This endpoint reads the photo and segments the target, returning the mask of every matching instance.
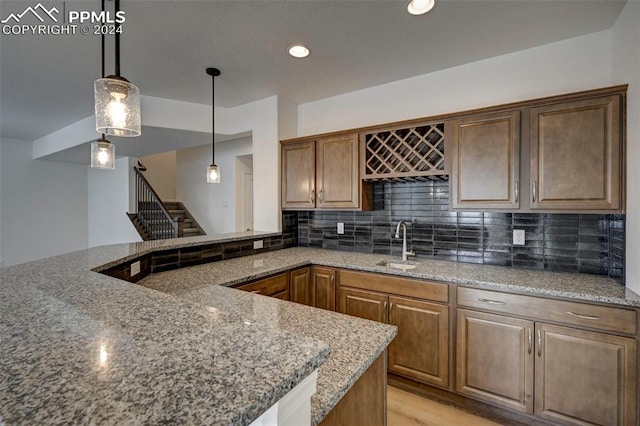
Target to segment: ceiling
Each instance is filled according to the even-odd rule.
[[[121,7],[126,13],[122,43],[122,74],[138,86],[142,94],[211,105],[211,77],[204,72],[206,67],[215,66],[223,72],[216,80],[215,106],[231,107],[277,94],[300,104],[527,48],[610,28],[626,3],[622,0],[498,0],[440,0],[431,12],[422,16],[407,15],[405,0],[306,0],[164,1],[122,0]],[[31,35],[0,35],[0,135],[32,141],[93,113],[93,82],[100,74],[100,36],[75,34],[59,36]],[[100,2],[96,1],[42,1],[46,5],[57,4],[69,10],[99,10]],[[0,18],[5,19],[11,12],[20,12],[37,1],[0,1]],[[296,42],[307,44],[312,53],[307,59],[294,59],[286,53],[287,47]],[[112,39],[106,38],[110,50]],[[108,60],[107,72],[113,68]]]

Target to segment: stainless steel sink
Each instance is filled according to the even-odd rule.
[[[387,261],[381,261],[376,264],[376,265],[381,266],[388,268],[390,268],[402,270],[409,270],[414,269],[418,266],[417,265],[410,263]]]

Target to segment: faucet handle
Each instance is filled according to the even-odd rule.
[[[416,256],[415,252],[411,250],[412,251],[407,251],[404,253],[408,256]]]

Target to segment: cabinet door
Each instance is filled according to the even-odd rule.
[[[335,310],[335,278],[336,272],[334,269],[317,267],[312,267],[311,270],[312,305],[316,307],[333,311]]]
[[[338,290],[338,295],[337,310],[342,313],[383,323],[387,323],[388,319],[388,296],[384,294],[380,293],[363,290],[358,290],[341,287]]]
[[[457,357],[455,390],[464,395],[526,413],[533,413],[534,367],[534,344],[533,339],[534,325],[532,321],[466,310],[457,309]]]
[[[621,208],[620,195],[621,169],[620,96],[606,97],[540,107],[531,109],[531,209],[570,209],[615,210]]]
[[[290,300],[293,302],[300,303],[306,305],[312,305],[312,297],[310,275],[310,267],[296,270],[290,272]]]
[[[316,173],[317,195],[317,208],[358,208],[360,204],[360,186],[358,147],[358,138],[357,134],[316,140]]]
[[[421,382],[444,387],[448,387],[448,357],[449,349],[448,310],[447,306],[411,299],[389,296],[389,323],[398,326],[398,334],[389,347],[389,370],[400,375],[408,377]]]
[[[283,144],[281,147],[281,187],[282,209],[306,209],[315,208],[315,142],[311,141],[291,144]]]
[[[275,276],[263,279],[237,287],[239,289],[245,291],[268,296],[282,298],[288,297],[289,282],[287,273],[283,273]]]
[[[562,424],[573,425],[595,424],[602,425],[636,425],[636,361],[637,343],[634,339],[546,324],[536,324],[536,339],[538,343],[536,365],[536,385],[535,414],[548,420]]]
[[[503,113],[477,116],[452,122],[449,126],[451,157],[451,168],[450,183],[452,208],[478,208],[511,209],[519,207],[520,121],[520,111],[512,111]]]

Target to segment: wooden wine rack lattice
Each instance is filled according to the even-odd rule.
[[[413,127],[369,133],[364,135],[363,162],[363,180],[392,180],[415,181],[441,179],[445,178],[444,151],[444,123],[439,123]]]

